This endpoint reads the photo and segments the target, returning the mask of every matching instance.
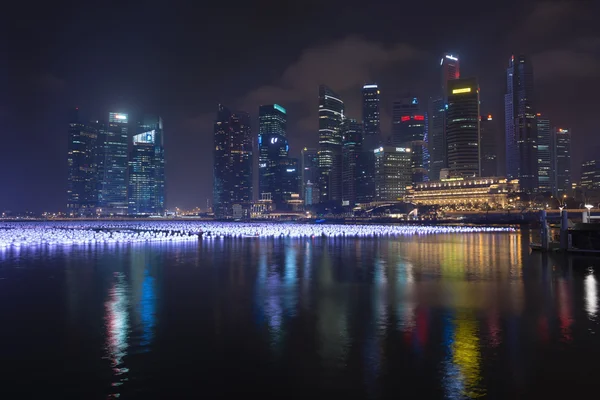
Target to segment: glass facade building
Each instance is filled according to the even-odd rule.
[[[430,158],[429,165],[429,172],[428,176],[430,180],[439,180],[442,169],[447,168],[446,120],[447,100],[447,86],[449,81],[460,78],[460,62],[458,56],[448,53],[441,55],[440,64],[441,82],[439,95],[431,99],[429,103],[428,140],[428,149]]]
[[[507,79],[505,99],[505,126],[506,148],[506,171],[509,179],[518,179],[522,190],[530,193],[536,191],[538,187],[537,122],[533,104],[533,71],[530,61],[524,56],[511,56],[507,70]]]
[[[305,147],[301,152],[301,173],[302,195],[306,204],[316,204],[319,200],[317,184],[319,178],[318,157],[318,151],[319,150]],[[307,188],[310,181],[310,196],[307,198]]]
[[[600,160],[589,160],[582,163],[581,172],[581,187],[587,191],[587,192],[591,191],[600,192]]]
[[[413,183],[418,182],[423,182],[428,180],[429,156],[426,139],[427,139],[428,122],[427,113],[421,109],[420,101],[416,96],[408,96],[393,102],[392,109],[392,146],[401,146],[410,148],[411,152],[413,175],[412,179]]]
[[[72,109],[69,118],[69,124],[68,155],[67,160],[68,170],[67,193],[67,214],[73,216],[89,216],[95,214],[95,210],[98,198],[97,183],[97,177],[98,169],[97,165],[98,137],[98,132],[95,127],[81,122],[78,109]]]
[[[162,118],[154,116],[146,116],[143,121],[138,124],[137,134],[133,136],[129,160],[129,205],[128,214],[133,215],[161,215],[165,212],[165,168]]]
[[[544,118],[539,113],[537,116],[537,141],[538,185],[538,191],[542,193],[547,192],[554,194],[556,194],[555,183],[555,171],[552,164],[554,159],[553,154],[553,138],[549,119]]]
[[[284,176],[288,167],[289,157],[289,147],[287,139],[283,136],[278,134],[272,134],[268,135],[259,135],[259,142],[260,155],[259,168],[259,186],[261,199],[265,194],[270,194],[270,198],[277,209],[284,209],[285,199],[285,191],[283,185]]]
[[[341,126],[344,116],[344,104],[337,94],[325,85],[319,85],[319,97],[318,112],[319,120],[318,124],[319,130],[319,180],[318,184],[321,203],[330,202],[341,203],[342,197],[342,139]]]
[[[217,116],[214,126],[213,175],[213,210],[216,217],[221,218],[233,217],[233,205],[249,205],[252,199],[253,142],[251,133],[250,118],[246,112],[233,112],[223,105],[218,105]]]
[[[375,201],[379,202],[390,201],[392,202],[403,201],[408,188],[412,183],[412,166],[411,149],[403,147],[397,147],[385,146],[374,150],[375,162]]]
[[[358,158],[362,150],[363,129],[363,125],[354,119],[345,119],[342,124],[343,145],[342,176],[343,181],[342,188],[342,205],[346,205],[355,206],[357,199]]]
[[[480,153],[481,175],[483,177],[491,177],[498,176],[498,149],[497,140],[499,131],[498,131],[496,122],[490,113],[486,116],[481,116],[480,121]]]
[[[554,159],[556,182],[556,195],[560,197],[570,192],[572,186],[571,169],[571,129],[559,128],[554,128]]]
[[[102,164],[100,169],[102,173],[101,182],[99,192],[99,213],[103,215],[126,215],[128,211],[128,197],[127,193],[128,187],[128,148],[129,144],[128,123],[128,115],[123,113],[110,112],[107,128],[101,134]]]
[[[263,105],[259,107],[259,133],[258,137],[259,157],[259,197],[269,193],[275,208],[280,209],[284,208],[287,191],[292,190],[289,186],[284,188],[284,182],[289,182],[290,173],[286,171],[293,168],[297,175],[297,166],[289,167],[289,146],[286,137],[287,112],[284,108],[277,104],[271,105]],[[296,187],[294,194],[300,190]]]
[[[447,88],[448,108],[446,114],[446,132],[447,160],[449,171],[457,176],[480,176],[480,112],[479,87],[476,78],[462,78],[447,82]]]
[[[380,91],[377,84],[365,84],[362,89],[362,121],[364,132],[364,136],[375,137],[380,137]]]

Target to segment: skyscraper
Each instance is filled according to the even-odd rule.
[[[498,150],[497,140],[498,134],[497,125],[491,114],[486,115],[488,116],[482,116],[480,120],[480,153],[481,175],[483,177],[493,177],[498,176],[498,157],[497,148]]]
[[[537,189],[538,183],[537,128],[536,116],[533,105],[533,71],[530,61],[524,56],[512,57],[511,57],[507,71],[507,88],[505,96],[505,124],[506,146],[506,172],[509,179],[519,179],[521,189],[527,192],[532,192]]]
[[[128,211],[128,198],[127,194],[128,184],[127,174],[128,170],[128,148],[129,144],[128,125],[128,115],[123,113],[110,112],[107,129],[101,135],[103,161],[101,169],[103,174],[99,194],[99,205],[101,209],[101,214],[106,215],[125,215]]]
[[[429,138],[428,142],[430,159],[429,176],[430,180],[439,180],[441,171],[446,165],[445,129],[445,102],[443,98],[439,98],[430,100],[429,113],[430,117],[429,122]]]
[[[357,195],[358,157],[362,150],[363,128],[362,124],[354,119],[345,119],[342,124],[343,146],[343,174],[342,197],[342,204],[352,206],[356,204]]]
[[[287,170],[286,165],[289,152],[289,148],[286,136],[287,112],[284,108],[277,104],[271,105],[263,105],[259,107],[259,134],[258,138],[259,148],[259,197],[266,193],[270,193],[274,204],[277,208],[281,208],[284,201],[282,183]]]
[[[538,174],[538,191],[542,193],[547,192],[554,194],[556,194],[555,184],[556,185],[555,171],[553,167],[554,158],[553,143],[554,142],[549,119],[541,117],[541,114],[537,114],[537,140]]]
[[[426,142],[427,136],[427,114],[421,107],[420,101],[417,97],[409,95],[393,102],[392,109],[392,145],[397,146],[403,146],[411,149],[411,163],[413,171],[412,178],[413,183],[427,181],[428,179],[429,155]]]
[[[318,190],[315,186],[319,179],[318,156],[318,151],[315,149],[305,147],[301,152],[301,173],[302,195],[307,205],[311,205],[319,202]],[[310,198],[306,198],[307,186],[310,181]]]
[[[411,186],[412,175],[411,158],[411,152],[410,148],[385,146],[374,150],[375,160],[375,201],[390,201],[394,202],[403,200],[406,193],[406,188]]]
[[[440,62],[441,68],[442,94],[447,92],[447,85],[449,81],[461,78],[460,77],[460,65],[458,57],[448,53],[444,53],[442,57]]]
[[[440,179],[440,173],[442,169],[447,167],[446,120],[447,98],[447,85],[450,80],[460,79],[460,63],[458,57],[449,53],[442,54],[440,63],[441,79],[441,85],[439,95],[431,99],[429,105],[429,121],[428,138],[430,162],[429,165],[429,179],[436,180]]]
[[[214,128],[214,156],[213,209],[217,217],[229,217],[233,215],[233,204],[242,205],[250,203],[252,199],[252,154],[252,139],[249,114],[242,112],[233,112],[224,106],[219,104]]]
[[[365,137],[372,137],[379,138],[380,134],[380,91],[377,84],[365,84],[362,89],[362,121]]]
[[[162,118],[155,116],[146,116],[143,121],[138,123],[137,134],[133,136],[129,160],[129,205],[128,214],[133,215],[163,215],[165,206],[165,168]]]
[[[286,136],[287,116],[287,110],[278,104],[273,104],[271,105],[261,105],[259,108],[259,135],[277,135]]]
[[[600,160],[589,160],[582,163],[581,174],[581,187],[586,190],[589,195],[591,190],[595,192],[600,191]]]
[[[81,122],[78,109],[73,109],[69,118],[69,131],[68,154],[67,162],[68,166],[67,205],[67,214],[75,216],[88,216],[94,214],[97,203],[97,169],[96,160],[98,132],[93,127]]]
[[[564,194],[568,194],[571,189],[571,156],[570,152],[571,148],[571,130],[562,128],[554,128],[554,156],[556,176],[556,195],[561,198]]]
[[[320,173],[319,180],[320,202],[330,202],[341,203],[342,197],[342,143],[341,124],[343,120],[344,112],[344,104],[337,94],[325,85],[319,85],[319,167]]]
[[[265,194],[269,194],[276,208],[281,209],[285,203],[286,198],[284,197],[285,190],[283,186],[284,176],[288,176],[287,171],[289,164],[289,147],[287,139],[283,136],[279,134],[267,134],[259,136],[260,159],[259,164],[259,187],[261,199]]]
[[[448,103],[446,129],[446,136],[448,167],[451,173],[463,176],[480,176],[480,120],[479,87],[476,78],[462,78],[450,81],[447,86],[448,96]]]

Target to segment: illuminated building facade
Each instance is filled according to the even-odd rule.
[[[375,137],[379,137],[380,133],[380,91],[377,84],[365,84],[362,89],[362,104],[363,108],[362,112],[364,132],[364,136]]]
[[[282,190],[281,186],[283,178],[282,171],[285,171],[284,165],[288,158],[289,148],[286,136],[287,112],[284,108],[277,104],[271,105],[263,105],[259,107],[259,133],[258,137],[259,157],[259,195],[269,192],[276,207],[280,207],[283,203]]]
[[[97,160],[98,132],[94,127],[83,123],[80,121],[78,109],[72,109],[69,119],[68,159],[67,157],[68,170],[67,193],[67,214],[74,216],[89,216],[94,214],[98,199],[97,184]]]
[[[519,192],[519,185],[517,180],[509,180],[505,178],[493,177],[475,177],[471,178],[461,177],[455,177],[441,180],[416,184],[408,189],[407,200],[416,204],[421,205],[453,206],[462,207],[466,209],[480,209],[483,205],[488,205],[493,208],[504,208],[509,205],[511,194]]]
[[[299,200],[300,184],[299,162],[297,158],[291,158],[287,157],[280,165],[281,187],[281,203],[289,204],[292,199],[295,199]],[[277,197],[279,195],[276,191],[275,203],[277,206]]]
[[[547,192],[554,194],[556,194],[555,171],[552,164],[554,159],[553,154],[553,138],[549,119],[541,117],[541,114],[537,114],[537,152],[538,174],[538,191],[542,193]]]
[[[356,203],[358,168],[358,159],[362,150],[363,128],[362,124],[354,119],[345,119],[342,124],[343,144],[343,157],[342,176],[343,180],[342,187],[342,204],[352,206]]]
[[[102,164],[99,170],[102,174],[99,192],[99,213],[103,215],[126,215],[128,211],[128,181],[127,177],[128,167],[128,148],[129,144],[128,125],[128,115],[123,113],[110,112],[107,129],[101,133],[102,153]]]
[[[533,105],[533,71],[530,61],[524,56],[511,56],[507,70],[507,88],[505,96],[505,125],[506,147],[506,170],[508,179],[518,179],[523,190],[530,193],[537,190],[538,184],[537,126],[536,115]]]
[[[480,109],[479,86],[475,78],[448,80],[447,87],[448,108],[446,114],[446,130],[447,162],[449,170],[453,175],[472,176],[481,176],[480,163]]]
[[[571,129],[559,128],[554,128],[553,136],[554,148],[554,159],[556,183],[556,195],[560,197],[569,193],[572,185],[571,170]]]
[[[438,99],[432,99],[430,102],[429,113],[430,117],[429,124],[429,133],[428,148],[430,157],[429,172],[429,179],[439,179],[441,170],[445,167],[446,163],[445,130],[445,111],[446,111],[444,99],[440,98]]]
[[[310,205],[318,203],[318,189],[315,185],[319,178],[318,157],[318,151],[315,149],[305,147],[301,152],[301,172],[302,196],[308,203]],[[311,182],[310,197],[306,197],[306,189],[309,182]],[[313,202],[313,196],[317,196],[316,197]]]
[[[427,145],[428,131],[427,118],[427,114],[421,107],[419,99],[414,96],[408,96],[393,102],[392,111],[392,146],[403,146],[411,149],[412,182],[422,182],[428,180],[429,156]]]
[[[440,64],[441,80],[441,90],[438,96],[431,99],[429,105],[429,120],[428,139],[430,160],[429,167],[429,178],[435,180],[439,179],[441,170],[447,167],[446,124],[446,119],[447,97],[446,95],[448,82],[460,78],[460,63],[457,56],[449,53],[446,53],[441,56]]]
[[[275,207],[281,209],[285,203],[285,190],[283,186],[283,182],[286,177],[286,169],[288,169],[289,157],[289,147],[287,139],[283,136],[278,134],[271,134],[269,135],[259,135],[259,142],[260,155],[259,166],[259,188],[261,199],[264,194],[269,193]]]
[[[582,163],[581,172],[581,179],[580,186],[587,192],[591,191],[595,191],[600,193],[600,160],[589,160]]]
[[[386,201],[403,201],[407,187],[411,187],[412,177],[412,165],[411,148],[386,146],[374,150],[375,166],[375,201],[379,202]]]
[[[216,217],[221,218],[231,217],[233,213],[233,204],[239,204],[243,205],[248,204],[252,201],[253,143],[252,139],[249,114],[242,112],[233,112],[223,105],[219,105],[214,126],[214,147],[213,154],[214,158],[213,171],[213,210]]]
[[[319,123],[319,179],[320,203],[330,202],[341,203],[342,193],[342,139],[341,126],[344,114],[344,104],[337,94],[325,85],[319,85],[319,103],[318,107]]]
[[[155,116],[146,116],[143,121],[138,124],[137,134],[133,136],[129,160],[129,205],[128,214],[133,215],[163,215],[165,210],[165,167],[162,118]]]
[[[482,116],[480,120],[480,154],[481,176],[486,177],[498,176],[498,153],[497,151],[498,147],[497,143],[498,133],[497,124],[490,113],[486,116]]]

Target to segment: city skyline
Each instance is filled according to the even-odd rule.
[[[57,54],[39,53],[38,68],[22,68],[18,60],[29,61],[30,56],[13,57],[7,71],[13,76],[1,114],[10,137],[0,153],[0,179],[11,190],[0,193],[0,208],[4,210],[58,210],[64,207],[65,196],[66,110],[74,106],[104,114],[113,109],[134,115],[142,110],[161,115],[169,128],[167,139],[167,208],[205,206],[207,198],[212,198],[212,162],[204,144],[212,139],[215,106],[220,102],[251,113],[253,134],[258,126],[256,111],[260,104],[280,104],[288,110],[288,135],[292,157],[298,157],[303,147],[317,148],[316,86],[323,82],[340,95],[349,118],[361,119],[361,86],[376,82],[381,90],[381,131],[389,134],[392,100],[409,90],[424,98],[432,96],[439,86],[439,55],[448,51],[460,57],[461,76],[477,77],[481,90],[481,114],[503,119],[504,77],[507,57],[522,53],[530,56],[535,72],[536,110],[549,118],[553,126],[572,129],[572,179],[578,180],[581,162],[591,157],[599,144],[594,134],[594,92],[600,89],[597,49],[593,29],[574,35],[561,31],[555,22],[568,17],[584,20],[594,6],[590,4],[575,7],[567,3],[539,2],[530,5],[517,17],[515,4],[508,2],[499,15],[483,17],[479,23],[470,25],[459,23],[470,19],[444,7],[419,28],[428,32],[406,40],[415,22],[399,27],[384,14],[394,14],[395,5],[371,4],[369,11],[378,23],[350,24],[365,16],[359,10],[344,12],[349,26],[336,34],[320,31],[300,36],[279,52],[271,46],[249,46],[249,52],[260,52],[264,57],[244,53],[236,69],[224,68],[230,56],[225,56],[222,62],[198,71],[193,71],[199,60],[187,63],[181,49],[175,49],[173,57],[149,67],[147,62],[152,49],[162,50],[178,36],[179,31],[166,32],[154,38],[137,37],[124,27],[128,12],[111,17],[117,33],[98,43],[97,55],[115,50],[114,39],[121,33],[131,41],[117,52],[126,62],[107,65],[98,58],[86,59],[87,52],[77,45],[83,38],[77,38],[67,46],[64,37],[49,35],[42,43],[59,46]],[[36,49],[31,40],[52,29],[42,24],[13,49],[15,56]],[[301,27],[319,7],[313,4],[293,18]],[[167,26],[175,26],[176,16],[171,10],[163,15]],[[253,30],[244,40],[259,41],[266,33]],[[449,19],[455,22],[444,35],[438,23]],[[81,21],[64,27],[65,32],[74,31]],[[86,5],[71,11],[76,15],[84,13]],[[221,38],[218,43],[224,45],[234,38]],[[478,29],[480,39],[473,38],[472,29]],[[425,12],[412,6],[404,11]],[[278,24],[283,33],[290,29]],[[196,72],[208,78],[195,78]]]

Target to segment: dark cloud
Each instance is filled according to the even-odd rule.
[[[355,92],[353,96],[345,97],[347,114],[360,119],[360,113],[357,92],[364,83],[377,81],[384,70],[423,58],[424,53],[406,44],[387,45],[355,36],[350,36],[344,39],[312,47],[302,51],[297,61],[287,67],[278,81],[258,88],[246,95],[242,103],[244,108],[253,110],[257,109],[258,105],[276,102],[293,105],[298,114],[299,120],[290,130],[317,132],[317,112],[316,101],[319,84],[324,83],[340,94]]]

